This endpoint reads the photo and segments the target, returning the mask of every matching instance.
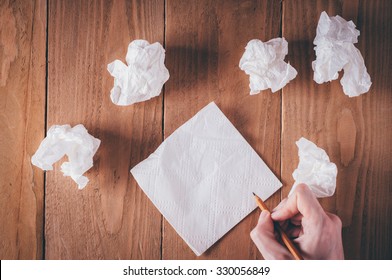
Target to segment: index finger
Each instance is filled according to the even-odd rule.
[[[306,184],[299,184],[295,189],[293,193],[288,198],[286,203],[280,208],[275,211],[271,214],[272,219],[277,221],[281,221],[289,219],[300,213],[306,218],[311,219],[319,219],[320,215],[324,215],[324,211],[317,199],[313,193]]]

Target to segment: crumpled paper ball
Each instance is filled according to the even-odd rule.
[[[119,60],[115,60],[107,66],[110,75],[114,77],[114,86],[111,91],[111,99],[114,104],[122,106],[128,105],[147,100],[159,95],[165,82],[169,79],[169,73],[164,64],[165,55],[165,51],[161,44],[157,42],[152,44],[145,40],[135,40],[129,44],[126,59],[128,66]]]
[[[296,77],[297,71],[289,64],[283,61],[288,52],[288,44],[285,38],[274,38],[265,43],[260,40],[254,39],[248,42],[239,64],[240,69],[250,76],[250,94],[252,95],[260,93],[260,91],[270,88],[273,93],[281,89],[289,82]]]
[[[289,194],[290,195],[298,184],[303,183],[309,186],[309,187],[317,197],[328,197],[334,194],[336,187],[337,168],[335,164],[331,162],[326,152],[322,149],[318,147],[312,142],[302,137],[296,143],[298,148],[299,164],[297,168],[292,175],[295,181],[295,182]]]
[[[69,125],[54,125],[48,130],[47,135],[40,145],[38,149],[31,159],[32,164],[44,170],[53,170],[53,164],[59,160],[65,155],[68,155],[69,162],[64,162],[61,166],[61,170],[64,174],[64,176],[70,176],[78,185],[78,189],[83,189],[87,184],[89,180],[83,174],[93,166],[93,157],[97,150],[100,144],[100,140],[90,135],[82,124],[72,127]]]
[[[325,11],[322,12],[318,23],[316,35],[314,40],[316,56],[316,60],[312,62],[312,67],[314,71],[314,81],[320,84],[338,79],[338,72],[344,69],[344,74],[340,82],[343,88],[344,93],[350,97],[358,96],[369,91],[370,87],[372,83],[360,51],[353,44],[358,42],[358,37],[360,33],[356,28],[355,24],[351,21],[348,22],[340,16],[329,17]]]

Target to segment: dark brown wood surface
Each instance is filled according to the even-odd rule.
[[[392,14],[392,3],[387,1],[283,1],[284,18],[282,34],[289,42],[289,52],[288,59],[298,71],[298,77],[283,89],[282,98],[282,165],[283,195],[286,196],[293,182],[291,174],[298,164],[296,141],[302,136],[314,142],[325,149],[333,162],[337,164],[338,172],[336,195],[322,200],[324,208],[337,214],[342,220],[344,228],[343,233],[343,241],[346,257],[352,259],[373,259],[392,258],[392,205],[392,151],[391,147],[392,131],[392,82],[389,78],[392,64],[391,48],[392,40],[392,23],[389,18]],[[319,85],[312,80],[313,74],[311,63],[315,58],[313,43],[319,16],[322,11],[326,11],[330,15],[338,14],[349,20],[353,20],[361,33],[357,47],[362,53],[373,84],[369,92],[359,97],[350,98],[343,94],[339,80]]]
[[[124,60],[130,40],[138,38],[163,42],[164,20],[164,1],[60,1],[49,2],[48,41],[49,45],[48,96],[48,127],[54,124],[84,124],[90,133],[101,140],[101,145],[95,157],[95,166],[86,174],[90,179],[89,185],[81,192],[69,177],[63,177],[57,164],[54,172],[47,172],[45,213],[46,259],[158,259],[162,256],[160,250],[161,230],[161,215],[156,210],[131,177],[129,169],[145,158],[157,148],[162,139],[162,97],[127,107],[118,107],[110,101],[109,92],[114,83],[107,71],[107,64],[116,59]]]
[[[15,1],[1,0],[0,8],[0,259],[198,259],[139,188],[129,170],[155,150],[163,140],[209,102],[214,101],[283,183],[284,187],[267,201],[268,207],[273,208],[286,196],[293,182],[291,174],[298,164],[296,141],[303,135],[325,149],[339,169],[337,191],[333,197],[320,200],[326,209],[339,215],[344,223],[343,236],[346,257],[352,259],[392,259],[392,82],[391,78],[392,60],[392,1],[344,1],[309,0],[207,1],[154,0],[144,1],[65,1],[57,0]],[[314,83],[311,63],[315,58],[313,41],[319,16],[323,10],[354,21],[361,33],[357,46],[362,53],[373,83],[369,93],[355,98],[344,96],[339,80],[321,85]],[[115,106],[108,97],[114,81],[105,68],[116,58],[124,61],[129,41],[143,39],[164,44],[166,51],[166,64],[171,76],[161,95],[148,101],[124,107]],[[71,179],[62,175],[59,161],[47,175],[29,162],[51,124],[84,124],[90,133],[102,141],[92,168],[86,175],[91,181],[81,192]],[[298,70],[298,76],[281,91],[273,94],[268,90],[253,96],[249,95],[249,78],[237,67],[248,40],[256,38],[266,41],[282,35],[289,43],[288,61]],[[258,259],[262,258],[248,235],[260,215],[257,209],[208,250],[200,259]]]
[[[45,88],[46,60],[45,56],[46,46],[46,1],[0,1],[0,259],[38,259],[43,257],[43,221],[44,173],[31,165],[31,158],[45,134]]]
[[[254,96],[249,95],[249,78],[239,69],[238,65],[247,42],[253,38],[260,38],[264,40],[279,36],[280,4],[276,1],[250,1],[246,2],[221,0],[223,1],[167,1],[166,45],[167,53],[166,63],[172,76],[166,86],[164,102],[164,136],[168,136],[177,128],[210,102],[215,102],[244,137],[265,161],[275,174],[279,176],[280,170],[280,94],[267,92]],[[259,214],[255,211],[206,252],[201,258],[253,259],[259,255],[249,235],[257,220]],[[196,256],[166,221],[163,228],[163,259],[192,259]],[[269,201],[270,206],[278,204],[280,197],[279,190]]]

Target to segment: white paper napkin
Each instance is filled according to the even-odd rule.
[[[316,36],[314,40],[316,55],[316,60],[312,62],[312,67],[314,71],[314,81],[320,84],[326,82],[338,79],[339,75],[338,72],[344,69],[344,73],[340,82],[343,88],[344,93],[350,97],[358,96],[369,91],[371,84],[371,79],[364,62],[364,60],[359,50],[354,45],[358,40],[360,33],[356,28],[355,24],[351,21],[347,21],[338,15],[330,18],[325,11],[321,13],[317,28]]]
[[[64,174],[64,176],[69,176],[77,183],[80,190],[86,186],[89,180],[83,174],[93,166],[93,158],[97,150],[100,145],[101,141],[89,134],[83,124],[79,124],[71,128],[67,123],[66,125],[54,125],[48,130],[47,135],[40,145],[38,149],[31,159],[32,164],[44,170],[53,170],[53,164],[59,160],[66,154],[69,160],[70,161],[62,163],[61,170]]]
[[[314,194],[319,198],[332,196],[334,194],[336,187],[337,167],[334,163],[330,161],[329,157],[326,151],[302,136],[296,143],[298,149],[299,163],[297,168],[292,175],[295,181],[295,182],[289,194],[290,196],[298,184],[303,183],[307,184]]]
[[[254,39],[248,42],[239,64],[240,69],[249,75],[251,95],[258,94],[262,90],[270,88],[273,93],[281,89],[288,83],[296,77],[297,72],[290,64],[285,62],[284,59],[288,52],[288,43],[285,38],[274,38],[265,43],[258,39]]]
[[[153,154],[133,168],[131,172],[142,189],[177,232],[198,256],[204,252],[252,211],[257,207],[252,192],[254,192],[265,200],[281,187],[281,183],[247,142],[214,103],[210,103],[179,128],[163,142]]]
[[[124,106],[148,100],[159,95],[165,82],[169,79],[169,73],[164,64],[165,55],[165,51],[161,44],[158,42],[151,44],[145,40],[134,40],[129,44],[126,59],[127,65],[120,60],[116,60],[107,65],[108,72],[114,77],[114,87],[112,88],[110,97],[113,103],[120,106]]]

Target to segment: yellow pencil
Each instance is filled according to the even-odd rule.
[[[283,242],[294,257],[297,260],[303,260],[303,258],[296,247],[295,246],[285,232],[284,232],[279,223],[275,222],[274,223],[275,229],[279,234],[280,235]],[[266,205],[261,198],[254,193],[253,194],[259,207],[262,211],[264,210],[269,211],[268,207]]]

